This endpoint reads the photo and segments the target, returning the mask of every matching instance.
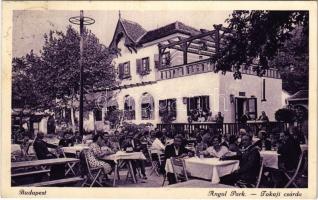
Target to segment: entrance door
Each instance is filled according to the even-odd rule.
[[[238,122],[242,116],[246,111],[249,111],[249,115],[253,120],[256,119],[257,119],[257,100],[255,97],[249,98],[244,98],[236,97],[235,100],[235,121]]]
[[[244,102],[247,100],[244,98],[235,98],[235,121],[238,122],[240,118],[241,118],[244,113]]]

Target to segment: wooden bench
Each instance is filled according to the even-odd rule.
[[[12,178],[16,177],[25,176],[32,175],[43,174],[48,173],[51,171],[48,169],[43,169],[45,170],[30,171],[26,172],[14,173],[10,176],[14,177]]]
[[[78,182],[83,180],[83,178],[79,177],[74,177],[70,178],[60,179],[50,181],[40,182],[31,184],[23,185],[21,186],[28,187],[42,187],[46,186],[61,185],[65,184]]]

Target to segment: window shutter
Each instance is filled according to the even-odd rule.
[[[154,54],[154,59],[155,67],[158,68],[159,68],[159,54]]]
[[[119,73],[119,77],[118,75],[119,79],[120,79],[124,78],[123,77],[124,72],[123,65],[121,62],[118,66]]]
[[[141,74],[142,70],[142,59],[137,59],[136,62],[136,70],[137,74]]]
[[[127,74],[125,75],[130,76],[130,61],[129,61],[127,66],[128,70],[127,68]]]
[[[149,62],[150,58],[148,56],[146,59],[146,69],[145,67],[146,71],[150,71],[150,63]]]
[[[176,98],[172,99],[171,104],[171,109],[174,117],[176,117],[177,114],[176,105],[177,107],[176,103],[176,99],[174,99]]]
[[[190,98],[186,98],[187,102],[187,116],[190,116],[190,111],[191,107],[190,109],[191,104],[190,106],[191,101],[190,103]]]

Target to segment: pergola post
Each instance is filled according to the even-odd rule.
[[[220,25],[213,25],[213,26],[215,30],[215,45],[216,53],[217,57],[219,55],[220,45],[220,30],[222,26],[222,24],[218,24]]]
[[[186,43],[182,45],[183,53],[183,64],[187,64],[187,54],[188,46]]]

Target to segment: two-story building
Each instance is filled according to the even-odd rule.
[[[223,39],[228,34],[225,29],[218,25],[211,31],[196,29],[177,21],[162,27],[147,31],[140,24],[125,19],[119,18],[113,37],[109,47],[117,50],[117,56],[114,60],[120,83],[119,87],[108,89],[114,94],[99,116],[116,109],[124,110],[125,120],[136,124],[149,122],[154,124],[161,123],[164,117],[176,123],[187,123],[190,118],[194,121],[208,121],[208,113],[212,114],[212,118],[220,111],[224,117],[224,122],[236,122],[248,110],[252,119],[256,119],[262,111],[265,111],[270,120],[273,121],[275,111],[281,108],[282,82],[279,72],[275,69],[268,69],[263,77],[257,76],[250,66],[242,69],[242,79],[234,79],[233,72],[229,71],[225,74],[215,72],[215,66],[218,62],[214,58],[222,44]]]

